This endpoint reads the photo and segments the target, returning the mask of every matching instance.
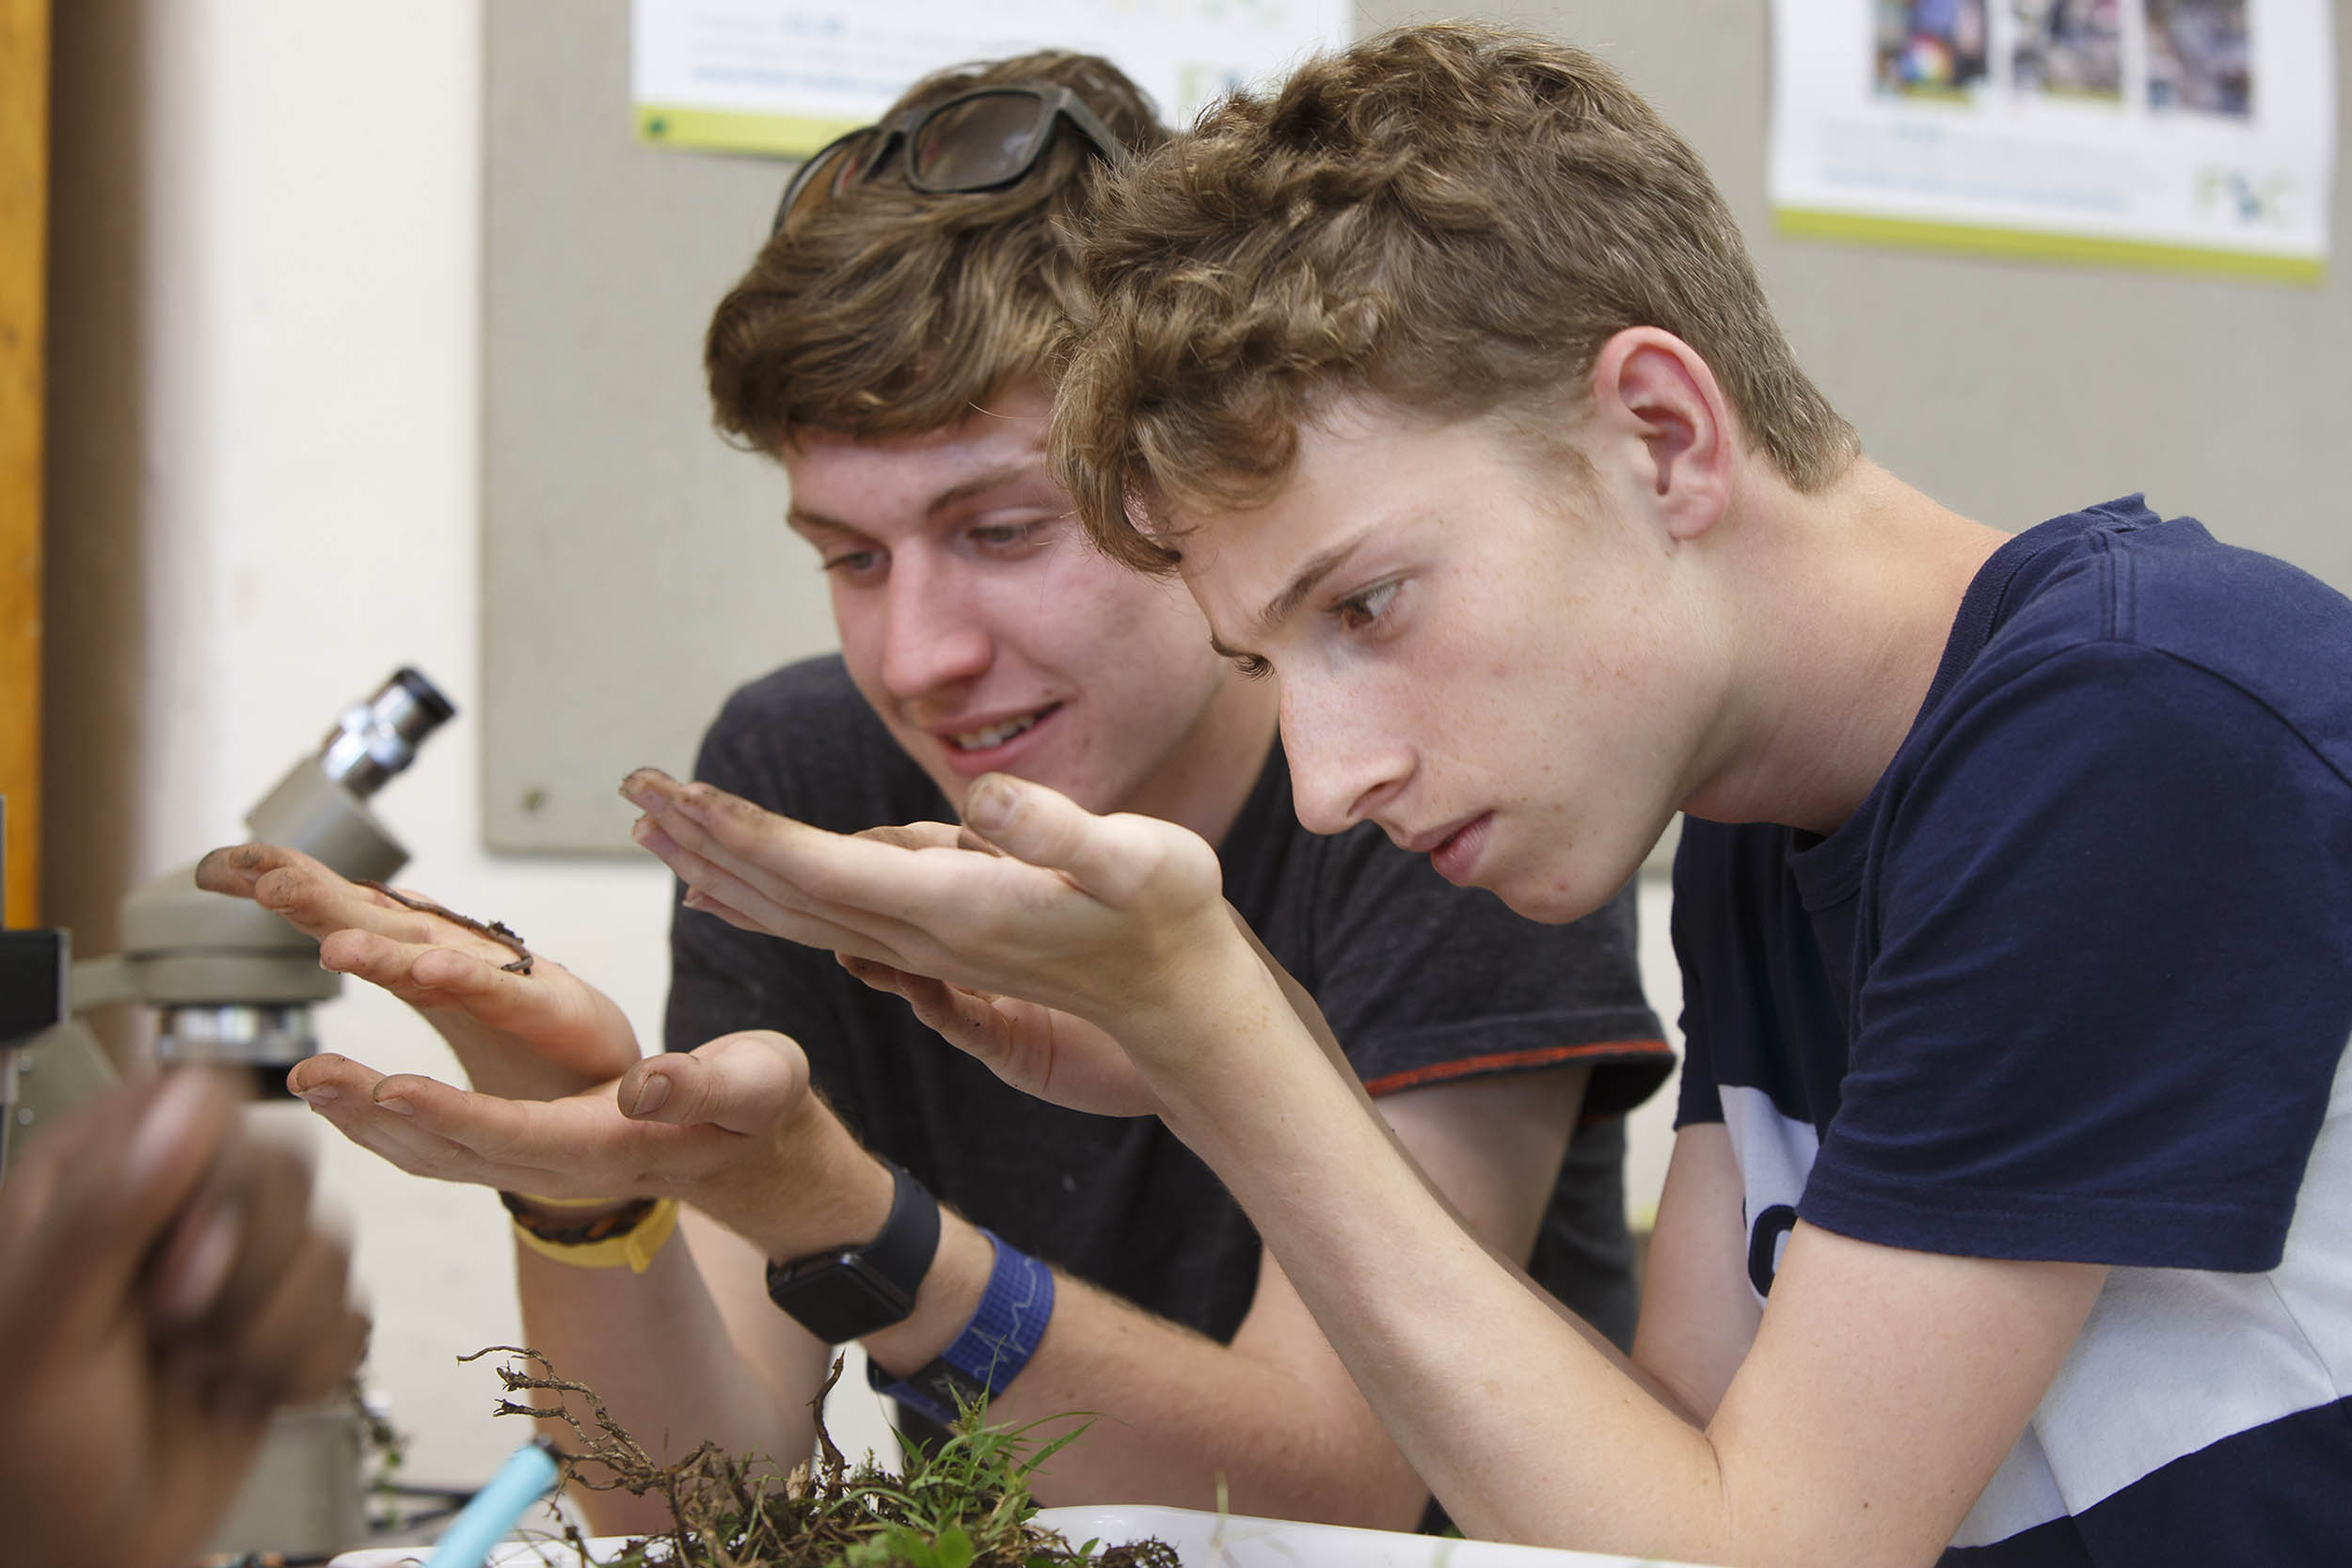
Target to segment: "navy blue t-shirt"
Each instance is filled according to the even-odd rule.
[[[1926,702],[1895,758],[1854,816],[1825,839],[1783,827],[1687,822],[1677,860],[1673,928],[1685,977],[1687,1053],[1679,1121],[1725,1123],[1746,1188],[1750,1278],[1761,1296],[1795,1218],[1871,1243],[1953,1255],[2112,1264],[2108,1284],[2029,1428],[1954,1538],[1950,1563],[2145,1565],[2344,1561],[2352,1544],[2352,601],[2280,562],[2220,545],[2194,520],[2162,521],[2135,497],[2048,522],[2004,544],[1969,587]]]

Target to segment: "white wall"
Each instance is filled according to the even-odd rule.
[[[481,851],[476,786],[480,736],[467,713],[476,688],[479,0],[419,0],[392,8],[278,0],[178,0],[151,10],[146,166],[144,459],[148,473],[144,735],[134,876],[149,876],[242,835],[242,816],[292,761],[314,748],[337,713],[402,663],[414,663],[453,697],[462,714],[375,802],[415,857],[405,877],[457,908],[501,919],[604,984],[649,1037],[659,1027],[668,879],[658,864],[499,860]],[[408,1473],[424,1481],[481,1480],[523,1433],[488,1417],[496,1387],[485,1366],[456,1367],[453,1355],[516,1337],[505,1219],[487,1192],[416,1181],[332,1137],[320,1139],[325,1190],[353,1218],[359,1276],[377,1316],[371,1373],[413,1437]],[[437,1040],[389,998],[358,988],[317,1015],[324,1044],[388,1070],[448,1071]],[[269,1117],[311,1131],[307,1112],[290,1102]]]
[[[647,1041],[658,1039],[666,973],[667,874],[655,863],[499,858],[482,850],[477,707],[481,0],[421,0],[392,8],[284,0],[133,1],[93,30],[92,46],[132,46],[141,59],[87,64],[82,78],[141,85],[136,212],[115,230],[144,234],[131,299],[97,302],[136,321],[138,410],[108,427],[139,431],[139,523],[90,519],[133,534],[145,632],[132,674],[140,729],[128,879],[135,883],[241,836],[243,816],[292,762],[314,749],[336,715],[401,664],[415,664],[454,699],[461,714],[374,802],[414,858],[402,878],[458,909],[502,920],[612,992]],[[506,1218],[486,1191],[417,1181],[346,1144],[290,1101],[258,1113],[319,1149],[325,1202],[349,1218],[360,1286],[376,1317],[368,1377],[409,1438],[407,1477],[452,1483],[482,1481],[523,1433],[490,1415],[497,1388],[487,1368],[454,1356],[518,1337]],[[389,1071],[450,1072],[437,1038],[389,997],[355,985],[316,1016],[323,1045]],[[888,1439],[854,1366],[836,1434],[852,1453]]]
[[[468,713],[477,688],[478,288],[482,0],[415,0],[390,8],[299,0],[177,0],[145,13],[144,262],[135,285],[145,324],[140,418],[147,525],[140,570],[148,632],[136,673],[143,708],[133,879],[143,879],[240,835],[243,814],[347,705],[401,663],[416,664],[455,699],[462,714],[375,802],[415,858],[403,879],[481,918],[501,918],[612,992],[648,1040],[659,1035],[668,886],[659,865],[493,858],[480,848],[479,735]],[[487,1370],[452,1358],[517,1333],[504,1219],[487,1192],[415,1181],[331,1137],[319,1139],[326,1190],[353,1218],[359,1275],[377,1316],[370,1374],[411,1436],[410,1477],[456,1482],[482,1480],[521,1433],[488,1416],[495,1390]],[[437,1040],[389,998],[357,988],[317,1017],[324,1045],[387,1070],[448,1071]],[[1644,911],[1654,997],[1672,1019],[1661,895],[1650,887]],[[1663,1148],[1650,1113],[1633,1175],[1636,1210],[1652,1202]],[[290,1104],[267,1115],[307,1130],[307,1113]]]

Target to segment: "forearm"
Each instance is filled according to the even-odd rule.
[[[1093,1291],[1071,1291],[1029,1366],[995,1406],[1004,1420],[1028,1421],[1079,1409],[1099,1414],[1086,1438],[1055,1457],[1044,1495],[1063,1500],[1216,1501],[1218,1477],[1228,1479],[1227,1505],[1279,1515],[1409,1528],[1425,1497],[1419,1480],[1285,1282],[1281,1295],[1298,1328],[1257,1335],[1264,1295],[1231,1348],[1198,1338]],[[1317,1088],[1334,1091],[1332,1113],[1366,1136],[1446,1241],[1480,1256],[1518,1305],[1539,1315],[1543,1332],[1578,1346],[1597,1367],[1592,1377],[1616,1398],[1656,1390],[1613,1347],[1526,1280],[1517,1264],[1529,1235],[1515,1234],[1506,1255],[1483,1251],[1474,1227],[1406,1156],[1363,1094],[1313,1003],[1236,919],[1221,973],[1249,976],[1213,1009],[1191,1005],[1160,1025],[1186,1036],[1188,1059],[1226,1058],[1216,1082],[1237,1084],[1266,1122],[1270,1148],[1294,1135],[1291,1096],[1258,1078],[1260,1065],[1285,1051]],[[914,1333],[913,1349],[867,1343],[882,1366],[914,1367],[937,1352],[978,1298],[990,1255],[977,1237],[952,1311]],[[1368,1206],[1367,1245],[1427,1279],[1412,1253],[1389,1251],[1387,1212],[1376,1196]],[[1442,1291],[1428,1310],[1437,1337],[1450,1348],[1463,1320],[1460,1302]],[[1446,1370],[1418,1381],[1391,1368],[1400,1409],[1427,1408],[1421,1384],[1446,1381]],[[1470,1429],[1457,1422],[1438,1428],[1429,1446],[1457,1455],[1466,1479],[1483,1470],[1449,1434]],[[1492,1147],[1450,1162],[1457,1182],[1497,1155]],[[1660,1404],[1652,1408],[1666,1431],[1688,1444],[1696,1433]],[[1156,1026],[1148,1015],[1129,1021],[1137,1029]]]
[[[1464,1529],[1475,1536],[1721,1561],[1726,1559],[1721,1475],[1707,1435],[1648,1392],[1628,1366],[1466,1231],[1403,1153],[1352,1083],[1307,1037],[1303,1022],[1277,1019],[1265,978],[1230,969],[1215,988],[1195,991],[1186,1026],[1194,1037],[1254,1037],[1245,1073],[1237,1062],[1206,1063],[1158,1083],[1169,1125],[1218,1172],[1250,1216],[1396,1444]]]
[[[1310,1324],[1268,1324],[1258,1307],[1232,1345],[1222,1344],[1061,1274],[1057,1275],[1053,1316],[1028,1365],[990,1402],[991,1424],[1020,1426],[1041,1421],[1041,1441],[1083,1424],[1085,1434],[1055,1455],[1038,1474],[1037,1495],[1048,1503],[1149,1502],[1406,1529],[1418,1521],[1426,1494]],[[940,1354],[977,1307],[994,1252],[970,1223],[947,1212],[939,1254],[909,1322],[866,1338],[877,1365],[904,1375]],[[1303,1355],[1295,1347],[1302,1338],[1314,1348]]]
[[[810,1451],[815,1437],[808,1403],[822,1380],[823,1353],[812,1343],[803,1358],[748,1355],[730,1333],[695,1253],[695,1226],[688,1225],[663,1247],[642,1275],[624,1268],[570,1267],[518,1244],[516,1266],[526,1342],[545,1355],[558,1375],[594,1388],[615,1421],[663,1464],[676,1461],[707,1438],[732,1454],[767,1454],[787,1473]],[[583,1493],[583,1506],[599,1532],[633,1532],[669,1528],[662,1500],[614,1491]],[[569,1400],[576,1418],[590,1421],[586,1405],[575,1396]]]
[[[1226,1093],[1172,1108],[1171,1122],[1228,1181],[1399,1445],[1470,1534],[1609,1553],[1751,1565],[1923,1564],[1936,1560],[2033,1415],[2096,1300],[2106,1271],[2090,1265],[1938,1256],[1874,1245],[1800,1224],[1791,1237],[1753,1345],[1704,1429],[1677,1413],[1462,1231],[1343,1088],[1296,1069],[1303,1052],[1264,1063],[1246,1094]]]

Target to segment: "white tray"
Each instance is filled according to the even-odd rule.
[[[1074,1546],[1091,1539],[1117,1544],[1154,1536],[1175,1548],[1186,1568],[1670,1568],[1647,1560],[1268,1519],[1145,1504],[1051,1508],[1037,1514],[1038,1523],[1061,1532]],[[494,1568],[580,1568],[570,1551],[558,1544],[516,1544],[500,1547],[489,1560]],[[353,1551],[334,1558],[328,1568],[418,1568],[432,1555],[429,1546]],[[591,1541],[591,1561],[602,1560],[627,1544],[623,1537]]]

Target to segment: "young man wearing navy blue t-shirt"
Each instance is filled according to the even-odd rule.
[[[1620,884],[1677,809],[1689,814],[1675,891],[1690,1050],[1682,1113],[1633,1354],[1618,1357],[1463,1234],[1330,1061],[1311,1010],[1244,1054],[1209,1043],[1287,1005],[1219,900],[1214,856],[1167,824],[1089,814],[1046,788],[999,776],[974,783],[962,815],[1002,858],[850,842],[650,776],[631,784],[670,863],[733,919],[850,954],[869,976],[934,975],[984,1017],[1007,995],[1059,1009],[1057,1072],[1086,1038],[1226,1180],[1415,1467],[1470,1534],[1710,1562],[2100,1564],[2342,1561],[2352,1522],[2352,602],[2303,575],[2124,499],[2010,534],[1954,514],[1872,464],[1788,354],[1721,198],[1690,150],[1598,61],[1549,42],[1450,24],[1401,30],[1306,68],[1273,94],[1235,97],[1110,187],[1089,235],[1089,309],[1056,410],[1055,461],[1098,543],[1136,565],[1180,574],[1228,656],[1276,679],[1300,818],[1324,832],[1372,819],[1442,872],[1544,921],[1581,916]],[[1015,1082],[1053,1090],[1008,1012],[989,1055]]]

